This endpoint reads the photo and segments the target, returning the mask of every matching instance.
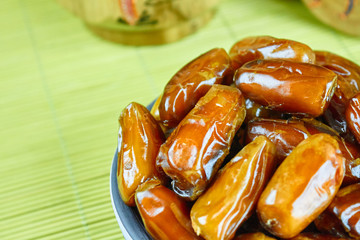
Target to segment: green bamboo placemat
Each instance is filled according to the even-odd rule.
[[[135,47],[123,46],[103,41],[89,33],[81,22],[52,1],[46,0],[2,0],[0,10],[0,114],[1,118],[0,185],[0,239],[122,239],[122,235],[114,216],[109,197],[109,171],[117,139],[117,119],[120,112],[130,101],[136,101],[146,105],[158,96],[173,73],[191,59],[214,47],[229,49],[236,40],[251,35],[271,35],[305,42],[315,49],[326,49],[360,63],[360,40],[337,32],[318,22],[299,1],[287,0],[228,0],[222,4],[216,16],[205,28],[193,35],[173,44],[153,47]]]

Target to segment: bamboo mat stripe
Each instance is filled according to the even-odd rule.
[[[167,82],[175,72],[193,58],[214,47],[222,47],[227,50],[239,39],[253,35],[269,35],[301,41],[316,49],[329,50],[360,64],[360,39],[342,34],[318,22],[299,1],[267,0],[229,0],[222,3],[212,21],[198,32],[178,42],[161,46],[139,47],[124,46],[104,41],[90,33],[83,24],[53,1],[45,0],[2,0],[0,10],[0,117],[1,121],[0,176],[0,240],[28,239],[124,239],[112,210],[109,191],[109,175],[112,158],[116,147],[118,125],[117,120],[122,109],[132,101],[147,105],[159,95]]]

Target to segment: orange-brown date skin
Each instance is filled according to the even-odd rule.
[[[315,51],[316,59],[316,64],[320,65],[329,69],[336,73],[336,74],[341,76],[349,83],[353,86],[354,86],[357,91],[360,91],[360,66],[349,60],[333,53],[328,52],[324,51]]]
[[[305,114],[316,117],[322,114],[329,104],[331,98],[335,90],[337,82],[337,75],[331,71],[323,67],[311,64],[279,60],[255,60],[244,65],[236,71],[234,78],[236,86],[241,90],[244,96],[262,105],[267,106],[273,109],[290,113]]]
[[[345,160],[345,175],[342,186],[360,182],[360,150],[358,146],[352,143],[347,141],[339,136],[338,132],[337,132],[325,124],[314,119],[305,118],[301,120],[303,120],[306,128],[312,135],[320,133],[327,133],[333,136],[337,141],[339,145],[342,154]]]
[[[347,240],[350,238],[344,238],[336,237],[331,235],[315,233],[302,233],[297,236],[293,238],[287,240]]]
[[[167,134],[171,129],[166,128],[162,123],[160,119],[159,110],[159,106],[162,96],[161,94],[156,100],[153,105],[150,111],[150,112],[154,118],[158,123],[164,133],[166,138],[168,134]]]
[[[233,238],[238,227],[252,214],[261,193],[274,169],[275,145],[264,136],[260,136],[252,142],[244,147],[233,159],[222,168],[216,176],[214,181],[204,194],[200,196],[193,206],[190,213],[193,228],[197,234],[208,240],[212,239],[214,240],[218,239],[227,240]]]
[[[345,175],[342,186],[360,182],[360,149],[355,145],[339,137],[337,132],[332,129],[328,126],[314,119],[305,118],[301,119],[294,119],[287,120],[265,119],[257,119],[249,122],[247,127],[246,142],[249,143],[258,136],[265,135],[276,145],[278,164],[282,162],[300,142],[312,135],[320,133],[327,133],[335,137],[339,145],[342,154],[345,159],[345,166],[346,168]]]
[[[162,96],[161,94],[156,100],[153,105],[150,111],[150,112],[153,116],[155,120],[159,122],[160,120],[159,110],[159,106]]]
[[[238,236],[237,236],[232,240],[276,240],[276,239],[265,235],[265,234],[261,232],[257,232],[255,233],[248,233],[242,234]]]
[[[257,207],[258,217],[264,228],[276,236],[283,238],[288,238],[295,237],[313,221],[320,213],[326,209],[334,197],[340,186],[344,177],[344,161],[337,142],[334,138],[327,134],[317,134],[311,136],[300,143],[282,163],[273,175],[265,189],[261,195]]]
[[[194,200],[203,192],[223,161],[228,152],[235,134],[245,118],[245,101],[240,91],[236,88],[215,84],[209,91],[197,104],[172,133],[161,147],[157,159],[157,166],[161,167],[168,176],[173,179],[172,183],[174,191],[181,196],[189,200]]]
[[[135,191],[139,185],[149,179],[156,178],[163,179],[163,176],[157,171],[155,162],[160,146],[165,140],[164,134],[156,121],[147,109],[143,106],[137,103],[130,103],[123,111],[119,119],[120,128],[119,126],[118,153],[118,163],[117,178],[119,191],[122,199],[128,206],[135,206],[134,197]]]
[[[304,122],[297,120],[286,120],[264,119],[258,119],[248,123],[246,138],[246,142],[248,143],[252,141],[257,137],[263,135],[267,137],[275,144],[277,149],[276,153],[279,163],[288,156],[295,147],[302,141],[310,136],[310,134],[304,125]]]
[[[240,67],[247,62],[252,61],[258,59],[284,59],[294,61],[309,63],[315,63],[315,54],[310,47],[302,43],[286,39],[280,39],[268,36],[259,36],[255,37],[249,37],[242,40],[234,44],[230,50],[229,54],[231,58],[235,70]]]
[[[338,76],[336,89],[328,107],[325,111],[323,117],[327,124],[343,136],[347,140],[352,142],[354,141],[354,137],[349,131],[345,117],[345,111],[349,101],[355,94],[356,96],[357,90],[351,84],[344,80],[344,77]]]
[[[359,209],[360,203],[360,183],[350,185],[344,188],[340,189],[336,196],[329,206],[328,210],[337,216],[337,218],[341,221],[342,225],[351,237],[358,239],[360,239],[360,207]]]
[[[350,129],[359,143],[360,143],[360,93],[358,93],[351,99],[346,109],[345,116],[346,116],[346,120]]]
[[[360,66],[338,55],[329,52],[323,51],[315,51],[316,57],[316,64],[327,68],[331,70],[338,75],[338,85],[334,95],[327,110],[325,111],[324,116],[325,119],[328,124],[342,135],[346,140],[351,141],[353,140],[353,137],[349,131],[345,118],[345,110],[347,105],[349,101],[360,89]]]
[[[343,139],[339,140],[338,139],[339,146],[345,160],[345,168],[346,168],[344,180],[342,186],[353,184],[359,182],[360,182],[360,151],[359,147],[348,142],[347,142]]]
[[[227,79],[233,72],[231,65],[230,58],[224,49],[220,48],[215,48],[201,55],[186,65],[175,74],[165,87],[159,107],[159,112],[161,120],[166,127],[171,128],[176,126],[195,105],[200,98],[205,95],[212,85],[217,84],[227,83]]]
[[[136,205],[140,214],[146,229],[153,238],[157,240],[194,240],[199,239],[192,229],[189,214],[190,211],[186,203],[182,200],[172,191],[161,184],[160,181],[154,180],[150,180],[139,187],[139,188],[136,192]]]

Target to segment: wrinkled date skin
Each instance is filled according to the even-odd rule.
[[[258,199],[269,178],[273,171],[275,154],[275,145],[264,136],[260,136],[252,142],[244,147],[233,159],[222,168],[216,176],[212,184],[203,195],[200,196],[191,209],[191,219],[193,228],[197,234],[207,239],[220,239],[225,240],[233,238],[238,227],[252,214]]]
[[[257,232],[255,233],[250,233],[242,234],[238,236],[237,236],[232,240],[276,240],[276,239],[265,235],[265,234],[261,232]]]
[[[297,120],[286,120],[264,119],[258,119],[248,123],[246,138],[246,142],[248,143],[252,141],[257,137],[263,135],[269,138],[276,146],[276,152],[278,163],[281,163],[283,159],[285,159],[299,143],[310,136],[310,134],[304,125],[304,122]]]
[[[279,120],[271,119],[259,119],[251,121],[248,124],[246,136],[246,142],[249,143],[257,137],[262,135],[266,136],[276,145],[277,151],[277,161],[279,165],[300,142],[312,135],[320,133],[327,133],[335,137],[339,145],[342,154],[345,159],[345,163],[346,171],[342,186],[360,182],[360,149],[355,145],[339,137],[337,132],[321,122],[308,118],[304,118],[302,119]]]
[[[282,163],[278,168],[270,180],[260,197],[257,208],[258,217],[264,228],[276,236],[283,238],[288,238],[295,237],[313,221],[320,213],[326,209],[334,197],[340,186],[344,177],[344,161],[337,142],[334,138],[327,134],[317,134],[311,136],[300,143]]]
[[[147,109],[143,106],[137,103],[130,103],[123,111],[119,119],[120,128],[119,126],[118,153],[118,165],[117,176],[119,191],[122,199],[128,206],[135,206],[134,197],[135,191],[139,185],[149,179],[154,178],[163,179],[162,175],[157,171],[155,162],[160,146],[165,140],[164,134],[156,121]]]
[[[258,36],[256,37],[249,37],[242,40],[234,44],[230,50],[229,54],[233,63],[234,69],[236,69],[240,67],[247,62],[252,61],[258,59],[284,59],[294,61],[309,63],[315,63],[315,54],[310,47],[302,43],[286,39],[280,39],[268,36]]]
[[[337,82],[337,75],[328,69],[315,65],[311,64],[287,61],[275,60],[255,60],[244,65],[236,71],[234,78],[236,86],[241,90],[244,96],[262,105],[267,106],[273,109],[290,113],[307,114],[314,117],[321,115],[327,107],[335,90]]]
[[[161,120],[166,127],[171,128],[176,126],[195,105],[200,98],[205,95],[212,85],[225,83],[228,77],[232,75],[233,71],[231,67],[230,58],[224,49],[220,48],[215,48],[203,54],[186,65],[176,73],[165,87],[159,107],[159,112]]]
[[[186,202],[181,199],[172,191],[161,184],[160,181],[154,180],[150,180],[139,187],[139,188],[136,192],[136,205],[146,229],[155,240],[194,240],[199,239],[194,232],[191,226],[191,223],[189,215],[190,210],[188,207]]]
[[[331,235],[315,233],[302,233],[297,236],[293,238],[287,240],[346,240],[351,238],[344,238],[336,237]]]
[[[228,153],[235,134],[244,120],[246,112],[245,107],[245,101],[240,91],[235,88],[216,84],[210,90],[196,105],[186,117],[181,122],[161,147],[156,161],[158,166],[161,167],[168,176],[173,179],[172,183],[174,191],[181,196],[190,200],[195,200],[205,189]]]
[[[360,93],[359,93],[353,97],[350,101],[348,107],[347,105],[345,116],[346,116],[346,120],[350,129],[359,143],[360,143]]]
[[[328,210],[337,216],[340,220],[344,228],[352,238],[360,239],[360,207],[359,209],[360,203],[360,183],[357,184],[353,184],[341,189],[336,195],[336,196],[329,206]]]

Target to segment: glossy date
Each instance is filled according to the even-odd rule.
[[[323,123],[311,118],[295,119],[284,120],[276,119],[259,119],[251,121],[248,123],[246,135],[246,142],[249,143],[257,137],[262,135],[266,136],[276,145],[277,151],[277,161],[279,165],[282,162],[300,142],[312,135],[320,133],[327,133],[331,135],[335,138],[339,145],[340,150],[345,160],[345,175],[343,185],[349,185],[360,181],[360,150],[357,145],[355,145],[345,140],[338,135],[338,133],[328,126]]]
[[[229,54],[231,58],[235,70],[240,67],[247,62],[258,59],[284,59],[294,61],[309,63],[315,63],[315,54],[310,47],[304,44],[299,42],[286,39],[280,39],[269,36],[258,36],[254,37],[249,37],[241,40],[234,44],[230,50]]]
[[[360,66],[349,60],[336,54],[325,51],[315,51],[316,59],[316,64],[317,64],[324,67],[329,69],[336,73],[336,74],[341,76],[357,90],[355,91],[360,91]]]
[[[236,86],[241,90],[244,96],[260,104],[276,110],[292,113],[305,114],[316,117],[322,114],[329,104],[337,85],[337,75],[328,69],[315,65],[311,64],[287,61],[279,60],[255,60],[244,65],[236,71],[234,78]]]
[[[320,213],[326,209],[334,197],[340,186],[343,180],[344,174],[344,162],[337,142],[334,138],[327,134],[317,134],[311,136],[300,143],[282,163],[273,175],[265,189],[261,195],[257,207],[258,218],[266,230],[275,235],[282,238],[288,238],[295,237],[313,221]]]
[[[252,141],[259,136],[265,136],[269,138],[276,146],[276,155],[279,163],[288,156],[297,145],[302,141],[310,136],[310,134],[302,121],[298,120],[291,120],[269,119],[258,119],[248,123],[246,137],[246,142],[248,143]]]
[[[333,53],[328,52],[324,51],[315,51],[317,64],[331,70],[338,75],[338,85],[333,98],[330,103],[329,108],[325,112],[324,117],[327,123],[333,128],[340,133],[346,139],[350,141],[353,140],[353,137],[349,131],[345,118],[345,110],[347,105],[349,101],[360,89],[360,66],[352,62],[347,59]]]
[[[227,155],[236,132],[242,123],[245,117],[245,101],[241,93],[238,89],[232,87],[220,85],[214,85],[210,90],[197,104],[185,118],[183,119],[161,147],[156,161],[158,166],[161,167],[168,176],[173,179],[172,183],[174,191],[181,196],[190,200],[195,200],[205,189]]]
[[[346,120],[350,129],[359,143],[360,143],[360,93],[359,93],[353,97],[350,101],[346,109],[346,114],[345,112]]]
[[[337,78],[337,86],[333,96],[328,107],[325,111],[323,116],[326,123],[332,128],[338,132],[348,141],[355,141],[353,136],[348,128],[345,116],[345,111],[350,99],[355,95],[356,95],[357,91],[349,82],[345,81],[343,77],[339,76]]]
[[[194,240],[199,239],[194,232],[191,226],[191,223],[189,215],[189,208],[185,202],[177,196],[174,192],[162,185],[160,181],[154,180],[150,180],[139,187],[139,188],[136,192],[136,205],[146,229],[155,240],[175,240],[179,239],[184,240]]]
[[[195,105],[200,98],[205,95],[212,85],[225,83],[228,77],[231,77],[233,72],[230,62],[230,58],[224,49],[220,48],[215,48],[201,55],[186,65],[175,74],[165,87],[161,101],[159,105],[159,112],[161,121],[166,127],[171,128],[176,126]]]
[[[350,185],[344,188],[340,189],[336,196],[329,206],[328,210],[336,216],[340,221],[342,225],[348,234],[353,238],[360,239],[360,183]]]
[[[264,136],[260,136],[252,142],[244,147],[236,156],[219,171],[210,187],[206,191],[195,203],[191,210],[191,217],[192,225],[196,233],[202,236],[206,239],[221,239],[225,240],[233,238],[238,227],[252,214],[261,193],[273,171],[275,155],[275,145]]]
[[[149,111],[143,106],[137,103],[131,103],[123,110],[119,119],[118,158],[118,165],[117,176],[119,192],[124,203],[130,206],[135,206],[134,197],[135,191],[139,185],[149,179],[156,178],[163,179],[163,176],[157,171],[155,162],[160,146],[165,140],[164,134],[156,121]]]

